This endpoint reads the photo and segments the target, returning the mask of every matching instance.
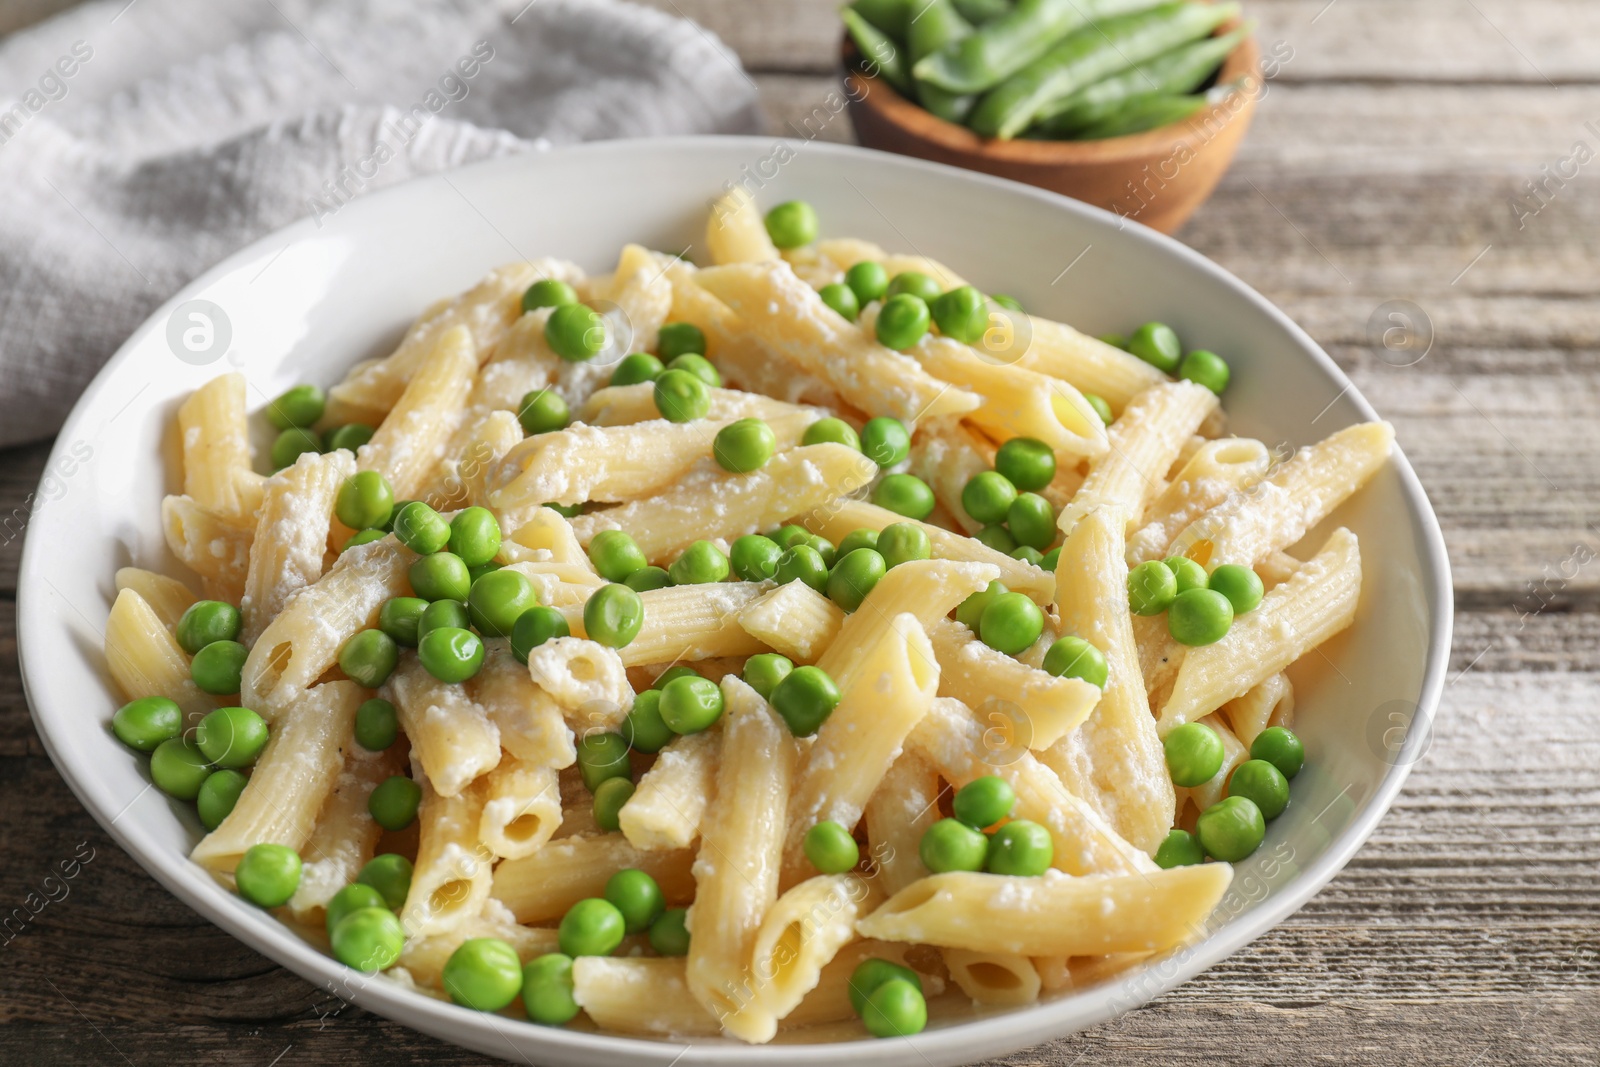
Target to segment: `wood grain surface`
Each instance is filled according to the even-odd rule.
[[[1452,670],[1432,745],[1370,843],[1326,890],[1280,927],[1182,988],[1116,1021],[1003,1060],[1018,1065],[1318,1064],[1465,1065],[1600,1063],[1600,455],[1600,201],[1591,164],[1521,220],[1509,203],[1583,141],[1600,153],[1600,7],[1591,0],[1246,0],[1266,49],[1280,42],[1289,50],[1231,174],[1179,237],[1266,294],[1321,342],[1395,427],[1439,514],[1456,576],[1458,617]],[[90,854],[64,897],[0,940],[0,1064],[470,1064],[482,1059],[344,1005],[206,924],[152,881],[97,828],[43,755],[28,717],[16,666],[14,601],[21,536],[47,451],[43,444],[0,454],[0,912],[21,905],[60,861]],[[697,19],[739,53],[760,90],[773,133],[796,132],[835,87],[835,0],[650,0],[656,6]],[[1433,345],[1415,366],[1392,366],[1368,322],[1390,300],[1412,301]],[[847,118],[824,124],[821,138],[851,140]]]

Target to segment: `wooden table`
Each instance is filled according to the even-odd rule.
[[[1247,0],[1264,45],[1290,48],[1233,171],[1180,237],[1258,288],[1310,331],[1397,429],[1443,523],[1455,574],[1458,610],[1453,666],[1433,745],[1368,846],[1328,888],[1284,925],[1181,989],[1111,1023],[1006,1059],[1013,1064],[1089,1065],[1373,1063],[1405,1066],[1600,1063],[1600,562],[1600,202],[1590,164],[1518,212],[1509,206],[1583,144],[1600,153],[1600,4],[1581,0]],[[20,907],[60,861],[92,853],[62,899],[46,906],[20,934],[0,936],[0,1064],[252,1064],[477,1063],[479,1058],[337,1002],[199,919],[136,867],[80,808],[40,749],[26,710],[16,667],[14,598],[21,529],[47,453],[42,444],[0,454],[0,910]],[[795,133],[836,86],[834,0],[651,0],[698,20],[737,50],[759,87],[775,133]],[[1391,300],[1411,300],[1434,341],[1425,359],[1399,368],[1373,340],[1373,312]],[[824,124],[821,138],[850,140],[847,117]]]

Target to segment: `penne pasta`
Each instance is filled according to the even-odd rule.
[[[495,769],[501,758],[501,742],[498,730],[483,708],[472,701],[460,687],[443,683],[428,673],[419,660],[407,659],[391,676],[384,690],[394,704],[403,730],[410,742],[413,756],[433,790],[446,799],[457,796],[479,777]]]
[[[425,359],[421,362],[402,393],[375,432],[372,438],[357,451],[359,469],[384,473],[397,500],[420,498],[433,485],[442,457],[470,391],[479,359],[469,330],[463,325],[445,331]]]
[[[1000,697],[1018,707],[1028,725],[1027,747],[1034,750],[1047,749],[1082,723],[1093,711],[1101,696],[1099,688],[1080,679],[1054,676],[986,646],[966,626],[944,618],[928,629],[933,651],[939,666],[939,695],[957,699],[971,707],[980,707],[992,697]]]
[[[699,733],[676,737],[661,750],[655,762],[639,779],[634,793],[622,807],[619,816],[621,832],[634,847],[642,851],[664,851],[690,848],[697,838],[708,807],[714,798],[722,745],[722,731],[710,730]]]
[[[253,644],[270,621],[281,612],[290,595],[314,583],[323,574],[336,497],[345,480],[356,472],[354,459],[347,451],[340,450],[325,454],[307,453],[266,482],[249,556],[244,595],[239,603],[243,621],[241,641]]]
[[[844,946],[858,939],[855,928],[859,918],[874,909],[884,898],[871,882],[853,873],[812,877],[783,893],[770,909],[756,935],[750,969],[749,989],[762,1018],[782,1019],[795,1010],[820,983],[823,970]],[[769,1040],[776,1032],[775,1022],[771,1033],[757,1040]]]
[[[236,372],[220,375],[197,390],[178,408],[178,421],[183,454],[184,494],[199,507],[234,524],[248,525],[261,502],[264,478],[253,472],[246,407],[246,378]]]
[[[740,626],[741,613],[768,591],[762,583],[731,582],[655,589],[640,594],[645,616],[638,635],[618,652],[622,663],[629,666],[750,655],[766,650],[763,643]],[[584,634],[581,605],[564,606],[562,610],[574,636]]]
[[[417,852],[410,887],[400,917],[410,937],[434,936],[451,932],[481,912],[489,899],[494,855],[478,837],[484,809],[484,783],[475,782],[449,797],[438,793],[425,779],[417,822],[419,828]]]
[[[1164,558],[1174,537],[1185,527],[1244,487],[1255,482],[1266,473],[1270,461],[1268,451],[1261,442],[1249,439],[1229,438],[1203,443],[1182,466],[1179,472],[1148,506],[1142,520],[1144,524],[1129,540],[1127,559],[1130,566],[1152,559]]]
[[[783,654],[797,663],[813,663],[836,638],[846,618],[845,613],[831,601],[802,582],[787,583],[761,595],[743,608],[738,615],[738,625],[755,640]]]
[[[518,922],[534,924],[558,921],[572,905],[583,898],[603,896],[606,881],[619,869],[638,868],[658,881],[669,907],[688,903],[694,895],[694,880],[689,871],[695,855],[688,851],[643,852],[633,847],[621,833],[557,838],[529,856],[504,860],[494,868],[491,896],[511,910]]]
[[[135,567],[122,567],[115,574],[115,587],[118,591],[131,590],[139,596],[169,630],[174,629],[185,611],[196,602],[196,596],[185,584],[173,578]]]
[[[713,262],[718,264],[741,263],[755,263],[778,260],[780,255],[767,233],[761,216],[750,193],[741,186],[733,186],[712,203],[708,218],[706,234],[707,247]]]
[[[244,595],[253,535],[253,524],[232,520],[204,508],[187,496],[167,496],[162,503],[162,525],[166,543],[175,556],[191,570],[202,577],[224,599],[236,602]]]
[[[317,814],[315,826],[301,850],[303,865],[299,884],[287,907],[298,922],[311,925],[321,922],[326,905],[338,891],[355,880],[363,866],[372,858],[383,830],[369,812],[368,804],[373,788],[388,778],[403,771],[403,759],[398,745],[379,753],[368,753],[358,745],[345,745],[345,760],[330,793]]]
[[[189,658],[162,619],[138,593],[130,588],[118,593],[106,623],[104,649],[108,670],[124,697],[131,700],[146,696],[160,696],[172,700],[184,712],[186,722],[192,723],[217,706],[216,700],[199,689],[190,677]]]
[[[478,839],[497,858],[516,858],[531,855],[548,842],[562,821],[561,801],[556,768],[546,763],[502,759],[495,769],[483,777],[483,804],[477,832]]]

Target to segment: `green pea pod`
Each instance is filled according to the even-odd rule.
[[[1086,87],[1043,108],[1029,134],[1054,137],[1071,136],[1075,131],[1112,115],[1134,98],[1152,95],[1178,95],[1193,92],[1208,80],[1218,67],[1254,29],[1252,24],[1223,35],[1208,38],[1174,49]]]
[[[1108,18],[1071,35],[980,99],[968,122],[978,134],[1009,140],[1027,128],[1047,105],[1101,79],[1174,48],[1209,35],[1216,27],[1238,15],[1237,2],[1210,4],[1177,1],[1148,11]]]
[[[1010,12],[1013,8],[1012,0],[953,0],[956,8],[964,18],[975,25],[983,24]]]
[[[958,124],[964,124],[978,98],[975,94],[958,94],[927,83],[919,83],[917,89],[919,100],[923,107],[932,114],[947,121]]]
[[[848,7],[884,33],[898,41],[905,41],[912,14],[912,0],[857,0]]]
[[[1126,136],[1189,119],[1207,104],[1206,94],[1193,95],[1153,95],[1130,100],[1119,110],[1107,117],[1074,133],[1074,140],[1097,140]]]
[[[919,60],[914,73],[918,79],[958,93],[980,92],[997,85],[1041,56],[1069,34],[1096,20],[1155,7],[1160,0],[1019,0],[1011,11],[984,23],[977,32]]]
[[[913,86],[907,65],[899,47],[889,36],[850,8],[841,10],[841,16],[852,39],[861,53],[861,65],[867,73],[878,75],[907,96],[913,95]]]
[[[912,63],[972,34],[974,28],[958,11],[952,0],[928,0],[909,25],[907,45]],[[914,79],[919,100],[929,112],[948,121],[961,123],[977,101],[973,94],[958,94],[929,83]]]

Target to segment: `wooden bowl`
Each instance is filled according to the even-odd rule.
[[[1055,191],[1171,234],[1182,225],[1212,192],[1232,160],[1249,124],[1262,89],[1259,48],[1253,36],[1247,38],[1226,58],[1217,77],[1218,84],[1247,79],[1236,91],[1184,121],[1133,135],[1097,141],[1000,140],[983,138],[966,128],[938,118],[896,91],[884,80],[859,70],[859,54],[847,34],[842,47],[846,96],[858,140],[864,146],[970,169]],[[1234,28],[1236,21],[1216,31],[1223,34]]]

